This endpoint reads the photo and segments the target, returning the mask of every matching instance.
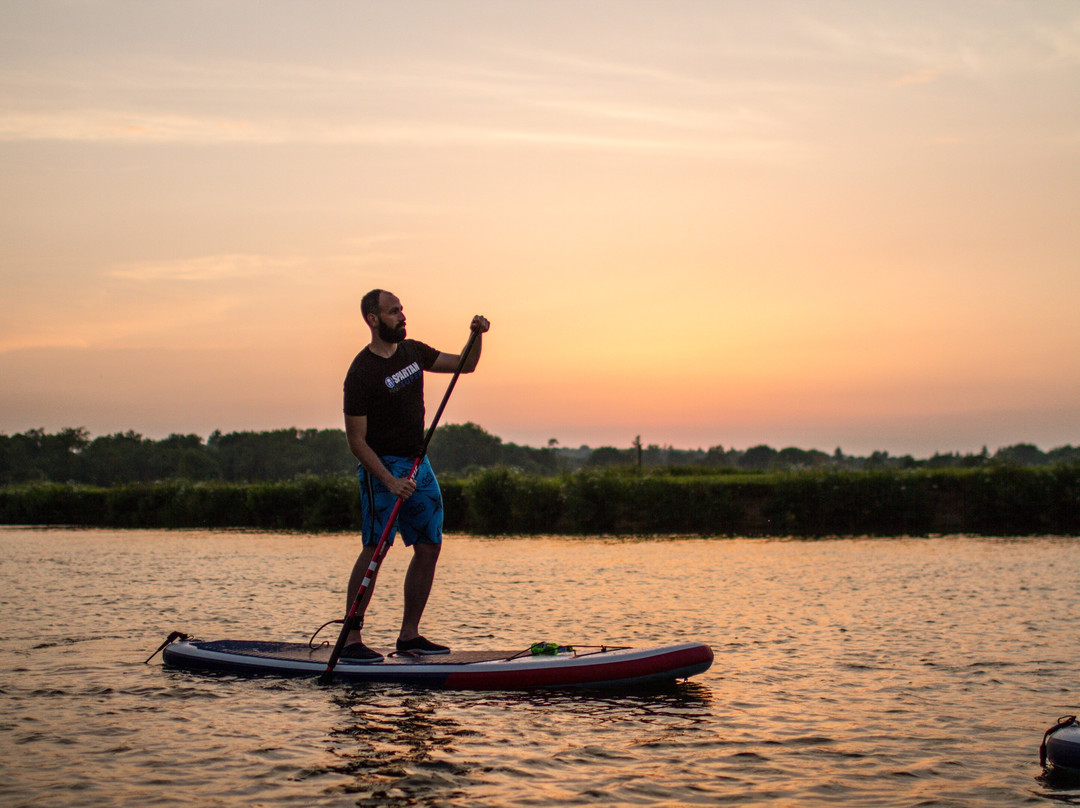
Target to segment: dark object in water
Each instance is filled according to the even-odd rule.
[[[1080,723],[1074,715],[1062,716],[1055,725],[1046,731],[1040,749],[1040,764],[1045,768],[1049,767],[1054,771],[1080,778]]]

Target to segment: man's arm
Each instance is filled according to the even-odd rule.
[[[391,493],[406,500],[416,489],[415,481],[405,478],[397,478],[392,475],[366,440],[367,416],[346,416],[345,421],[346,436],[350,450],[367,471],[381,481]]]
[[[470,373],[475,370],[480,358],[482,347],[482,336],[490,327],[489,320],[477,314],[473,319],[470,329],[477,332],[476,339],[462,369],[462,373]],[[461,360],[461,354],[451,354],[441,351],[430,369],[431,372],[452,373],[456,371]]]

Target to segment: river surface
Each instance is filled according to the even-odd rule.
[[[536,641],[646,645],[698,640],[712,644],[717,659],[708,673],[659,692],[441,692],[395,686],[321,686],[312,681],[216,677],[171,670],[144,661],[174,628],[204,638],[260,638],[299,641],[344,609],[342,588],[358,548],[356,536],[224,531],[97,531],[0,528],[0,800],[3,806],[710,806],[1004,806],[1080,803],[1080,786],[1043,779],[1037,757],[1042,734],[1062,714],[1080,712],[1080,539],[880,539],[827,541],[448,537],[423,629],[430,638],[463,649],[521,649]],[[385,649],[395,639],[406,550],[395,546],[387,559],[368,618],[367,642]]]

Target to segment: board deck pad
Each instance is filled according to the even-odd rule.
[[[322,645],[312,648],[306,643],[220,640],[200,643],[200,647],[206,650],[263,658],[328,663],[331,651],[331,645]],[[416,655],[374,649],[384,654],[384,660],[377,662],[367,662],[342,657],[339,663],[373,665],[401,664],[449,665],[506,660],[513,657],[530,656],[529,651],[452,651],[448,654],[436,655]]]
[[[357,682],[387,682],[456,689],[523,689],[553,687],[593,687],[668,682],[705,672],[713,662],[713,651],[704,643],[682,643],[677,645],[643,648],[603,646],[568,648],[555,654],[534,655],[528,650],[461,650],[441,655],[416,656],[395,652],[387,653],[382,661],[370,662],[341,658],[334,670],[334,680]],[[180,669],[226,673],[296,677],[321,675],[327,667],[331,651],[329,644],[312,648],[306,643],[236,640],[204,640],[186,639],[163,646],[165,665]]]

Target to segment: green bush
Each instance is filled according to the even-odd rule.
[[[1049,467],[992,466],[984,468],[900,471],[812,471],[789,473],[712,474],[596,467],[560,477],[540,476],[504,468],[488,469],[467,478],[442,480],[446,530],[494,535],[528,534],[623,535],[691,534],[713,536],[921,535],[951,533],[982,535],[1080,534],[1080,466]],[[105,488],[74,484],[37,483],[0,487],[0,523],[158,528],[235,527],[309,530],[359,530],[360,521],[359,493],[351,476],[320,477],[306,476],[289,482],[241,483],[173,481],[119,485]]]
[[[918,477],[904,472],[876,472],[808,472],[785,475],[777,480],[768,507],[769,519],[774,531],[811,536],[835,534],[852,535],[916,535],[931,532],[933,514],[924,484]]]

